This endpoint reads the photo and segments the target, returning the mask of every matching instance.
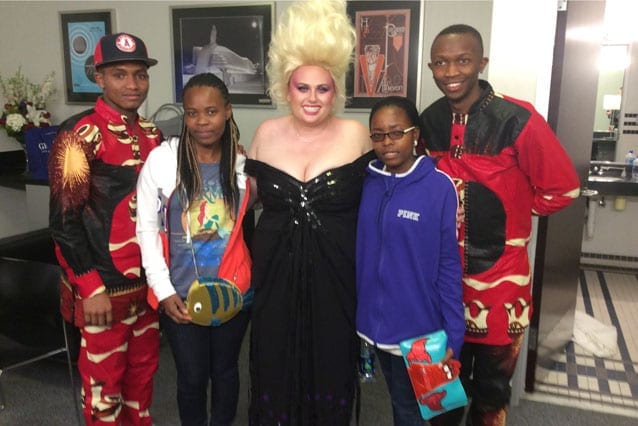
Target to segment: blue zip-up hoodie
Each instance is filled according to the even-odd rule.
[[[452,348],[455,358],[459,357],[465,330],[464,309],[462,301],[461,266],[456,236],[456,215],[458,202],[455,187],[449,176],[435,168],[432,159],[422,156],[417,159],[409,171],[401,174],[392,174],[383,170],[383,162],[374,159],[367,168],[368,174],[364,183],[358,219],[357,234],[356,271],[358,304],[356,322],[358,334],[382,348],[394,346],[403,340],[444,329],[448,336],[448,346]]]

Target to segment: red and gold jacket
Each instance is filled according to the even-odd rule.
[[[494,345],[510,344],[513,338],[524,332],[532,313],[530,285],[531,275],[527,249],[532,229],[532,214],[547,215],[566,207],[579,195],[579,180],[570,158],[543,117],[529,103],[495,93],[489,83],[480,80],[482,95],[467,114],[453,114],[446,98],[439,99],[420,115],[423,131],[420,149],[437,159],[437,167],[453,178],[465,210],[465,221],[459,232],[459,247],[463,264],[463,292],[466,322],[465,341]]]
[[[146,282],[141,265],[141,256],[136,237],[136,184],[139,172],[149,153],[161,141],[161,134],[154,124],[140,117],[130,126],[121,114],[109,106],[100,97],[93,108],[70,118],[62,124],[51,149],[49,160],[50,204],[50,224],[59,262],[63,272],[63,286],[71,290],[77,301],[105,291],[113,299],[124,295],[123,305],[113,303],[114,321],[133,314],[136,304],[145,302]],[[76,323],[83,318],[77,310],[82,304],[74,303]],[[72,310],[72,306],[66,306],[63,293],[62,312],[68,317],[65,307]]]

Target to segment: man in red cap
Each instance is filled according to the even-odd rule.
[[[82,381],[83,413],[87,425],[152,425],[149,409],[151,404],[154,374],[157,369],[159,352],[158,314],[146,303],[147,283],[141,267],[141,256],[135,234],[136,204],[135,188],[138,174],[149,153],[161,140],[160,131],[153,124],[138,115],[137,110],[146,98],[149,87],[148,68],[158,62],[148,57],[144,41],[130,34],[119,33],[105,36],[99,40],[94,53],[95,79],[103,92],[93,108],[71,117],[61,125],[51,150],[49,163],[50,199],[50,224],[62,273],[61,280],[61,308],[63,316],[80,328],[82,336],[78,365]]]

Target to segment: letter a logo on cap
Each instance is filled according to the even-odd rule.
[[[121,51],[126,52],[134,52],[136,48],[136,44],[134,39],[128,35],[126,34],[122,34],[117,38],[116,43],[115,42],[117,48]]]

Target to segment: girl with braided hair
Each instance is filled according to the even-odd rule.
[[[244,157],[238,153],[239,132],[234,120],[227,87],[218,77],[211,73],[197,74],[189,80],[183,90],[184,122],[181,137],[171,137],[150,153],[138,180],[137,234],[142,251],[142,262],[153,294],[161,306],[160,323],[171,347],[177,371],[177,400],[182,425],[231,425],[236,413],[239,388],[238,359],[241,345],[249,320],[248,297],[243,297],[244,305],[222,303],[212,318],[202,320],[203,309],[193,308],[189,292],[192,287],[215,277],[227,279],[247,296],[250,282],[250,257],[243,238],[242,221],[248,202],[249,192],[247,179],[243,172]],[[208,389],[211,384],[210,401],[212,414],[208,414]]]

